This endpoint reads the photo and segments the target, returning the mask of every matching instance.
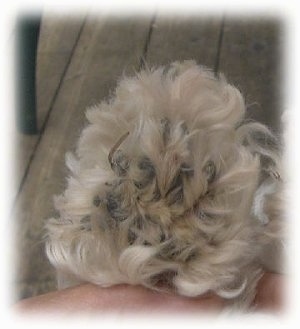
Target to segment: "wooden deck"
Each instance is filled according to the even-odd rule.
[[[229,17],[183,16],[165,16],[157,12],[147,17],[142,16],[119,18],[115,15],[83,13],[76,17],[44,15],[38,50],[37,77],[37,90],[39,134],[35,136],[18,135],[16,148],[18,156],[17,162],[16,199],[14,216],[16,237],[15,293],[17,299],[33,296],[55,289],[55,273],[44,255],[43,236],[43,227],[46,219],[53,214],[52,196],[60,193],[64,190],[66,170],[64,163],[65,151],[74,149],[76,141],[85,122],[84,113],[87,107],[109,96],[111,90],[115,87],[117,79],[125,72],[129,74],[141,68],[143,58],[151,65],[165,64],[177,59],[195,59],[199,63],[225,73],[229,81],[238,86],[246,97],[246,101],[249,106],[249,116],[269,125],[276,131],[280,132],[279,117],[282,108],[280,90],[282,34],[280,21],[274,20],[264,20],[234,19]]]

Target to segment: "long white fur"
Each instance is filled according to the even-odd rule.
[[[252,212],[263,224],[267,224],[269,220],[268,216],[267,215],[264,210],[265,201],[267,196],[273,194],[276,190],[276,184],[275,182],[269,183],[271,182],[265,182],[258,188],[255,194],[253,203]]]
[[[264,268],[260,256],[266,246],[270,246],[273,240],[282,239],[281,212],[278,201],[281,197],[281,181],[273,186],[265,183],[269,178],[264,174],[271,170],[280,171],[280,155],[277,149],[254,139],[258,134],[267,139],[276,140],[267,127],[254,122],[244,123],[245,109],[244,99],[238,90],[227,82],[224,76],[215,77],[211,70],[197,65],[194,61],[174,62],[167,71],[163,68],[147,69],[131,77],[125,77],[119,82],[114,95],[108,102],[103,102],[89,109],[86,114],[89,124],[83,131],[78,142],[75,155],[68,154],[66,160],[70,172],[65,193],[55,198],[55,205],[60,217],[48,219],[46,251],[50,261],[64,276],[105,286],[121,283],[140,284],[155,289],[170,289],[182,295],[195,296],[212,291],[229,300],[239,307],[248,307],[255,295],[255,286]],[[118,146],[121,136],[126,137]]]

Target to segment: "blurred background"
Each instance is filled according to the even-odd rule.
[[[189,15],[166,15],[157,11],[145,16],[118,16],[115,12],[106,14],[85,11],[78,16],[46,12],[33,16],[19,16],[17,23],[17,45],[16,50],[17,69],[16,76],[17,98],[16,168],[14,217],[16,256],[13,283],[15,300],[37,295],[56,289],[55,272],[47,260],[44,251],[44,226],[46,219],[53,215],[53,195],[59,194],[64,190],[67,173],[64,163],[65,151],[73,150],[81,130],[86,123],[84,115],[86,108],[110,96],[118,80],[124,73],[129,75],[143,68],[145,62],[150,66],[157,66],[177,60],[194,59],[200,64],[207,66],[216,72],[223,72],[230,83],[238,87],[244,95],[247,106],[247,117],[255,119],[268,125],[279,136],[281,132],[280,117],[283,109],[281,80],[283,81],[282,55],[285,37],[284,24],[278,17],[223,16]]]

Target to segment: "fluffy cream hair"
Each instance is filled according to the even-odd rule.
[[[105,287],[121,283],[140,284],[150,288],[171,290],[186,296],[197,296],[210,292],[214,292],[240,308],[248,307],[254,299],[256,284],[265,269],[278,271],[280,264],[282,229],[282,184],[279,151],[276,139],[266,126],[256,122],[244,122],[245,110],[244,100],[237,88],[227,83],[223,75],[217,77],[208,69],[197,65],[194,61],[174,62],[169,68],[147,69],[131,77],[125,77],[120,81],[112,98],[88,110],[86,114],[89,124],[82,132],[74,155],[67,154],[66,161],[70,174],[65,192],[54,200],[60,216],[48,220],[46,250],[51,263],[55,266],[63,279],[59,286],[69,286],[72,280],[91,282]]]

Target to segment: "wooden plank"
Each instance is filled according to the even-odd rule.
[[[17,255],[16,278],[16,298],[39,294],[55,288],[54,279],[54,272],[44,254],[42,236],[45,219],[52,215],[53,211],[52,195],[61,193],[65,184],[66,169],[64,163],[64,153],[73,148],[82,127],[85,123],[84,114],[86,107],[108,96],[110,91],[116,84],[116,78],[123,74],[124,68],[129,72],[138,67],[151,20],[130,18],[117,20],[107,16],[98,18],[89,18],[85,25],[71,61],[69,68],[59,91],[44,133],[30,168],[27,179],[24,185],[15,211]]]
[[[76,17],[64,14],[60,15],[58,14],[54,17],[45,13],[42,18],[42,22],[39,39],[37,58],[36,83],[38,126],[40,133],[44,124],[60,84],[60,82],[67,67],[83,23],[85,18],[84,14]],[[16,154],[15,159],[16,159],[14,188],[15,194],[17,194],[35,148],[39,139],[39,135],[27,135],[16,132],[15,142]]]
[[[217,16],[212,17],[194,16],[184,14],[179,16],[168,16],[164,15],[158,16],[153,27],[153,31],[147,54],[147,62],[151,64],[160,65],[169,64],[174,61],[179,60],[185,60],[192,59],[196,60],[199,64],[207,66],[214,69],[217,52],[217,47],[221,24],[221,18]]]
[[[26,135],[19,132],[15,132],[15,138],[14,142],[15,150],[14,148],[15,153],[14,155],[15,163],[14,173],[15,175],[13,192],[14,190],[14,197],[16,197],[20,187],[22,180],[24,176],[31,157],[34,151],[34,149],[38,140],[38,135]]]
[[[59,87],[61,79],[62,79],[71,57],[85,19],[85,13],[83,12],[80,16],[76,16],[56,13],[55,16],[45,13],[42,19],[42,23],[39,41],[37,59],[37,96],[38,118],[38,127],[41,129],[44,123],[51,105],[51,103]]]
[[[281,25],[279,21],[265,18],[260,20],[238,19],[227,18],[224,27],[224,37],[221,51],[220,62],[220,71],[226,74],[229,81],[238,87],[243,93],[249,107],[247,116],[251,118],[267,124],[277,132],[281,129],[279,120],[282,106],[281,102],[280,79],[282,72],[281,51],[282,43],[282,39]]]

